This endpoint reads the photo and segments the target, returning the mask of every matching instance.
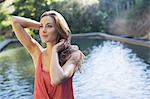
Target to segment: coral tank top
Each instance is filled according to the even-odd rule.
[[[65,81],[59,85],[55,86],[52,86],[50,82],[51,82],[50,73],[43,70],[42,67],[42,52],[39,56],[38,61],[36,65],[35,72],[34,87],[34,99],[74,99],[73,88],[72,81],[72,77]]]

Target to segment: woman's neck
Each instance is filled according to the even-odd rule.
[[[47,46],[45,52],[46,56],[51,56],[52,49],[55,44],[56,43],[46,43]]]

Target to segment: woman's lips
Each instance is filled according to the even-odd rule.
[[[42,37],[47,37],[49,35],[42,35]]]

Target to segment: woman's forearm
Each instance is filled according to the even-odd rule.
[[[37,22],[37,21],[26,18],[18,16],[12,16],[12,21],[13,23],[17,23],[21,25],[23,28],[27,28],[39,30],[40,26],[40,22]]]
[[[56,50],[54,48],[52,51],[51,62],[49,63],[51,63],[50,67],[50,71],[51,83],[53,85],[57,85],[66,79],[65,74],[64,76],[64,72],[62,68],[59,63],[58,54]]]

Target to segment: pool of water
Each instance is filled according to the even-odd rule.
[[[107,41],[98,39],[79,37],[73,37],[72,42],[74,44],[79,44],[80,48],[84,53],[86,55],[85,60],[82,66],[82,73],[77,72],[74,76],[73,80],[75,99],[150,99],[150,49],[144,47],[136,46],[125,44],[119,43],[121,42]],[[34,67],[30,56],[27,52],[22,46],[18,48],[8,49],[0,53],[0,99],[33,99],[33,87],[34,71]]]

